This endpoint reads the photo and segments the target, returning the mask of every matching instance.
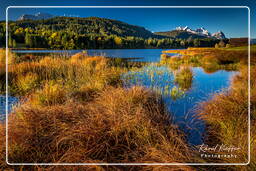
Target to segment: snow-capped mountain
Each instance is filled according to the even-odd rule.
[[[48,19],[54,17],[53,15],[47,13],[43,13],[39,12],[39,13],[34,14],[36,15],[24,14],[17,19],[19,20],[35,20]]]
[[[179,27],[181,26],[175,28],[177,29],[175,30],[180,31],[184,31],[194,34],[201,36],[207,37],[220,39],[224,39],[226,38],[224,33],[221,31],[211,34],[210,32],[203,27],[199,28],[195,30],[192,29],[187,26],[183,27]]]
[[[212,37],[214,37],[218,39],[225,39],[226,38],[223,32],[222,31],[218,31],[218,32],[212,34]]]
[[[196,29],[196,33],[201,34],[199,35],[211,36],[211,35],[208,30],[204,29],[206,28],[201,27],[201,28]]]

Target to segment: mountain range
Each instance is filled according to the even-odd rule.
[[[79,25],[79,30],[73,30],[81,34],[92,34],[90,33],[96,34],[111,35],[109,34],[120,36],[130,36],[146,38],[173,38],[186,39],[193,38],[191,39],[198,38],[226,39],[225,34],[221,31],[212,34],[207,30],[203,27],[193,30],[187,26],[183,27],[178,27],[174,30],[162,32],[157,32],[153,33],[143,27],[133,25],[123,22],[116,20],[94,17],[81,18],[75,17],[59,17],[46,13],[40,13],[40,12],[34,15],[25,14],[19,17],[17,21],[28,23],[33,21],[33,26],[39,20],[48,20],[52,22],[39,22],[40,23],[53,25],[51,26],[60,30],[67,28],[70,25],[66,18],[70,18],[70,24],[77,20],[80,20],[73,24]]]
[[[204,27],[198,28],[194,30],[190,28],[187,26],[183,27],[176,27],[176,29],[174,30],[163,32],[155,32],[155,34],[159,35],[166,36],[174,38],[188,39],[189,38],[211,38],[220,39],[224,39],[226,38],[224,33],[222,31],[218,31],[218,32],[212,34],[207,30]]]

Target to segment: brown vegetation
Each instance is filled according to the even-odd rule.
[[[233,163],[248,163],[248,120],[248,67],[244,67],[240,69],[240,74],[234,77],[230,90],[221,93],[216,95],[212,99],[201,104],[200,114],[202,118],[207,122],[208,126],[208,136],[205,143],[214,144],[225,144],[230,145],[241,148],[237,154],[238,158],[224,158],[222,162]],[[256,124],[256,70],[255,66],[252,66],[251,71],[251,111],[250,115],[251,119],[251,127],[255,128]],[[251,129],[251,156],[252,156],[250,164],[248,167],[236,166],[231,166],[226,169],[245,170],[254,170],[256,167],[256,158],[255,160],[256,148],[255,146],[256,142],[256,133],[254,129]]]
[[[143,163],[160,162],[184,162],[192,159],[190,150],[175,125],[171,124],[170,118],[159,98],[151,92],[140,87],[134,87],[128,90],[120,88],[107,87],[92,100],[86,103],[81,103],[73,99],[69,99],[73,102],[64,104],[53,103],[49,106],[44,107],[32,104],[28,102],[19,107],[9,118],[9,162],[16,162],[21,163],[32,162],[47,162],[58,163],[67,162],[71,163],[114,162],[139,162]],[[4,151],[3,144],[0,151]],[[1,136],[2,142],[5,136]],[[2,153],[2,159],[4,154]]]

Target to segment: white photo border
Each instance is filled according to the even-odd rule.
[[[133,166],[146,165],[161,165],[165,166],[170,165],[248,165],[250,162],[251,157],[250,154],[250,129],[251,125],[250,116],[250,108],[251,104],[250,99],[250,64],[250,45],[251,41],[250,24],[250,8],[247,6],[8,6],[6,9],[6,108],[5,106],[6,112],[6,163],[9,165],[53,165],[58,166],[87,165],[109,165],[107,166],[116,165]],[[8,10],[12,8],[246,8],[248,11],[248,155],[248,161],[245,163],[10,163],[8,160]]]

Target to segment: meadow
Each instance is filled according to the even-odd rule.
[[[181,54],[173,57],[163,54],[159,66],[168,66],[171,70],[175,70],[175,81],[184,92],[190,88],[193,78],[193,74],[190,69],[191,66],[200,66],[207,72],[212,73],[220,69],[240,71],[237,75],[232,78],[232,84],[228,90],[215,94],[213,98],[201,103],[198,109],[198,117],[202,118],[207,124],[207,131],[208,135],[205,139],[205,143],[212,144],[230,144],[241,148],[238,154],[239,158],[219,159],[201,158],[199,153],[187,141],[184,134],[172,120],[172,114],[167,111],[160,94],[152,89],[139,86],[125,87],[122,79],[122,75],[129,72],[140,71],[146,65],[139,62],[128,62],[124,60],[107,58],[100,56],[89,57],[84,53],[75,54],[71,57],[63,56],[48,56],[38,57],[26,55],[21,58],[10,52],[8,62],[9,94],[20,98],[20,102],[9,115],[8,130],[8,157],[10,163],[39,163],[43,162],[52,163],[99,163],[103,162],[114,163],[149,163],[156,162],[160,163],[211,162],[247,162],[247,136],[248,86],[247,48],[189,48],[185,50],[174,50],[166,52]],[[188,166],[134,166],[130,167],[114,166],[85,166],[81,167],[71,166],[66,169],[118,170],[196,170],[223,169],[221,166]],[[251,122],[253,128],[256,124],[256,107],[255,50],[252,46],[251,63]],[[4,169],[16,168],[13,166],[8,166],[5,162],[5,123],[0,124],[0,142],[0,167]],[[0,90],[3,94],[5,90],[5,50],[0,50]],[[224,169],[229,170],[244,170],[248,168],[252,170],[256,168],[256,159],[253,155],[249,167],[241,166],[229,166]],[[59,166],[52,166],[48,167],[38,166],[33,167],[25,166],[18,169],[48,170],[65,169]],[[251,153],[256,153],[255,142],[256,144],[255,130],[252,128],[251,139]],[[176,97],[175,89],[170,94]]]

